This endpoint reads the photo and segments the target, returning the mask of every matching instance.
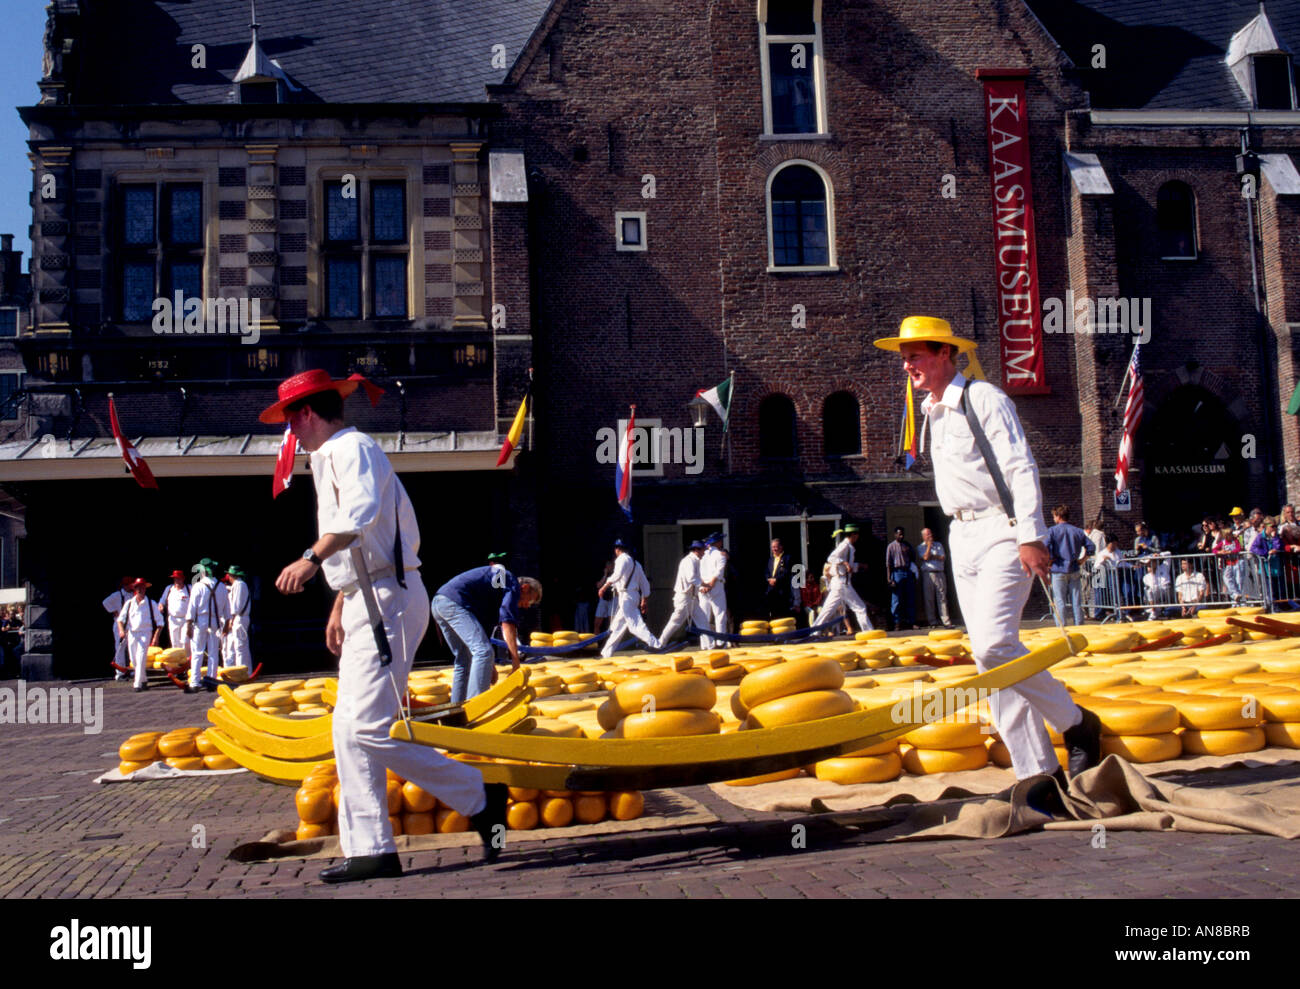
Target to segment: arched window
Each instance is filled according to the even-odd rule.
[[[782,167],[770,177],[768,186],[770,245],[769,265],[774,268],[821,268],[833,266],[833,222],[829,184],[818,170],[806,163],[792,163]]]
[[[786,395],[772,394],[763,399],[759,406],[759,456],[766,459],[793,459],[796,455],[796,415],[793,403]]]
[[[1161,259],[1182,260],[1195,259],[1199,253],[1196,232],[1196,207],[1194,194],[1188,185],[1179,181],[1166,182],[1159,190],[1157,198],[1157,226]]]
[[[828,396],[823,405],[823,426],[824,452],[826,456],[854,456],[861,453],[860,408],[857,398],[849,391],[840,391]]]
[[[826,133],[825,89],[821,61],[821,0],[760,0],[758,7],[760,35],[760,56],[763,85],[764,133],[768,135],[786,135]]]

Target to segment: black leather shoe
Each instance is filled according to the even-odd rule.
[[[506,826],[506,812],[508,796],[508,787],[504,784],[485,784],[486,803],[483,810],[471,818],[471,824],[482,840],[484,851],[484,862],[490,864],[496,861],[504,845]]]
[[[1072,777],[1098,765],[1101,758],[1101,740],[1102,728],[1100,720],[1096,714],[1087,708],[1081,708],[1083,717],[1081,721],[1064,732],[1062,736],[1068,752],[1068,773]]]
[[[399,855],[395,852],[380,855],[355,857],[346,859],[342,864],[322,870],[318,875],[323,882],[333,884],[381,878],[395,878],[403,875]]]

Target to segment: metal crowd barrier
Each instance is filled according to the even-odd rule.
[[[1264,557],[1245,552],[1229,556],[1205,553],[1140,555],[1129,550],[1102,564],[1097,564],[1094,557],[1085,560],[1082,577],[1084,610],[1087,617],[1104,622],[1194,616],[1201,607],[1262,606],[1270,610],[1300,609],[1300,553],[1286,552]],[[1189,578],[1180,583],[1178,578],[1184,574],[1183,560],[1191,562]]]

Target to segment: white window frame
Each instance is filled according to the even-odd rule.
[[[644,430],[648,433],[646,441],[650,449],[651,458],[649,462],[650,466],[638,466],[639,462],[634,462],[632,469],[632,477],[664,477],[664,464],[659,458],[659,447],[651,442],[653,429],[662,428],[662,419],[656,418],[643,418],[637,417],[635,429],[639,432]],[[617,421],[616,428],[616,436],[620,442],[624,441],[628,422],[627,418],[622,418]]]
[[[724,548],[726,548],[730,542],[729,523],[728,519],[710,518],[693,518],[689,519],[677,519],[676,524],[682,527],[689,525],[707,525],[719,527],[723,536]]]
[[[765,520],[768,524],[768,545],[770,554],[770,543],[773,539],[772,530],[772,522],[799,522],[801,543],[800,554],[800,562],[807,568],[809,556],[808,550],[809,546],[808,522],[829,521],[833,522],[838,526],[842,520],[842,514],[832,514],[830,515],[817,515],[765,516]],[[790,552],[787,546],[785,551]]]
[[[648,249],[647,220],[647,215],[645,211],[615,211],[615,223],[616,251],[643,252]],[[641,239],[641,244],[628,244],[623,239],[623,223],[624,219],[637,219],[640,225]]]
[[[25,372],[14,370],[2,370],[0,374],[17,378],[18,387],[16,391],[21,389],[24,382]],[[15,423],[21,420],[16,414],[13,418],[0,419],[0,422],[7,423]],[[17,406],[14,407],[16,412]]]
[[[840,270],[837,263],[835,227],[834,189],[829,174],[821,166],[810,160],[798,158],[781,162],[768,175],[765,186],[765,206],[767,226],[767,273],[806,272],[836,272]],[[776,176],[785,169],[797,165],[807,166],[814,170],[821,178],[826,195],[828,254],[828,263],[824,265],[776,266],[775,261],[771,188]]]
[[[767,0],[758,0],[757,11],[759,34],[763,111],[763,137],[770,139],[781,138],[795,140],[815,136],[811,133],[777,134],[773,133],[769,45],[774,43],[809,44],[813,46],[812,56],[813,74],[817,112],[817,136],[827,136],[829,132],[822,36],[822,0],[813,0],[814,35],[768,35],[767,30]]]

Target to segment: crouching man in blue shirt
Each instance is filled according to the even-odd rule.
[[[513,670],[519,667],[517,631],[519,610],[531,608],[541,602],[542,586],[532,577],[516,577],[498,563],[466,571],[451,579],[439,588],[432,600],[431,613],[454,655],[454,669],[451,703],[458,704],[487,690],[495,678],[494,651],[487,631],[499,622],[510,654]]]

